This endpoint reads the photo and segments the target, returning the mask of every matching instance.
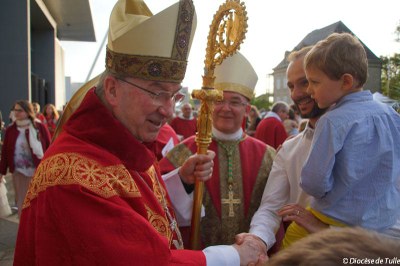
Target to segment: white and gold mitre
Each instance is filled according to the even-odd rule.
[[[181,0],[157,14],[153,16],[150,11],[142,0],[119,0],[113,10],[110,17],[106,62],[106,68],[113,73],[142,79],[160,81],[180,83],[183,79],[185,75],[187,65],[187,61],[196,26],[196,14],[192,0]]]
[[[188,56],[196,26],[196,15],[192,0],[182,0],[153,16],[151,12],[143,0],[118,0],[111,14],[110,18],[106,59],[106,69],[117,75],[128,76],[150,80],[179,83],[183,80],[186,70]],[[83,85],[73,96],[66,106],[57,126],[53,139],[61,133],[63,125],[80,105],[87,92],[100,81],[100,74]]]
[[[250,100],[254,97],[254,92],[256,84],[258,80],[258,76],[250,63],[241,53],[238,52],[233,55],[225,59],[221,64],[216,66],[214,73],[215,78],[214,87],[215,89],[223,91],[229,91],[238,93],[244,96]]]

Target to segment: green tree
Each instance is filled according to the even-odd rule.
[[[400,100],[400,54],[395,53],[392,57],[381,56],[382,64],[382,93],[392,99]]]
[[[382,93],[392,99],[400,101],[400,54],[396,53],[392,57],[381,56],[382,64],[382,74],[381,78],[382,86]],[[400,42],[400,21],[395,31],[396,37],[395,41]]]
[[[270,108],[272,104],[273,103],[269,101],[270,96],[274,96],[270,94],[264,94],[262,95],[261,95],[252,99],[251,102],[251,104],[256,106],[258,109],[259,110],[263,109],[268,110],[270,110]]]

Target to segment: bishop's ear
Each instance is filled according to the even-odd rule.
[[[118,90],[120,87],[121,86],[116,78],[112,76],[109,76],[105,78],[103,86],[104,93],[104,97],[107,102],[112,106],[116,106],[118,103]]]

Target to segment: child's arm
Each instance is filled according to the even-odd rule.
[[[338,141],[336,129],[328,120],[322,117],[317,124],[309,156],[304,165],[301,174],[300,185],[304,191],[316,198],[322,198],[331,190],[334,184],[333,170],[335,163],[335,154],[341,149],[343,144]]]

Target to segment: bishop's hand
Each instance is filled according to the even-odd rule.
[[[241,239],[236,239],[236,243],[232,246],[238,251],[240,258],[240,265],[250,265],[248,266],[263,265],[267,260],[268,262],[268,257],[266,254],[266,245],[262,244],[257,240],[251,237],[243,237],[238,236],[235,238],[239,238],[238,237]]]
[[[213,160],[215,156],[215,152],[209,150],[206,154],[195,154],[189,157],[183,164],[179,170],[178,173],[182,180],[186,184],[195,184],[196,179],[203,182],[209,180],[211,177],[214,163]]]

